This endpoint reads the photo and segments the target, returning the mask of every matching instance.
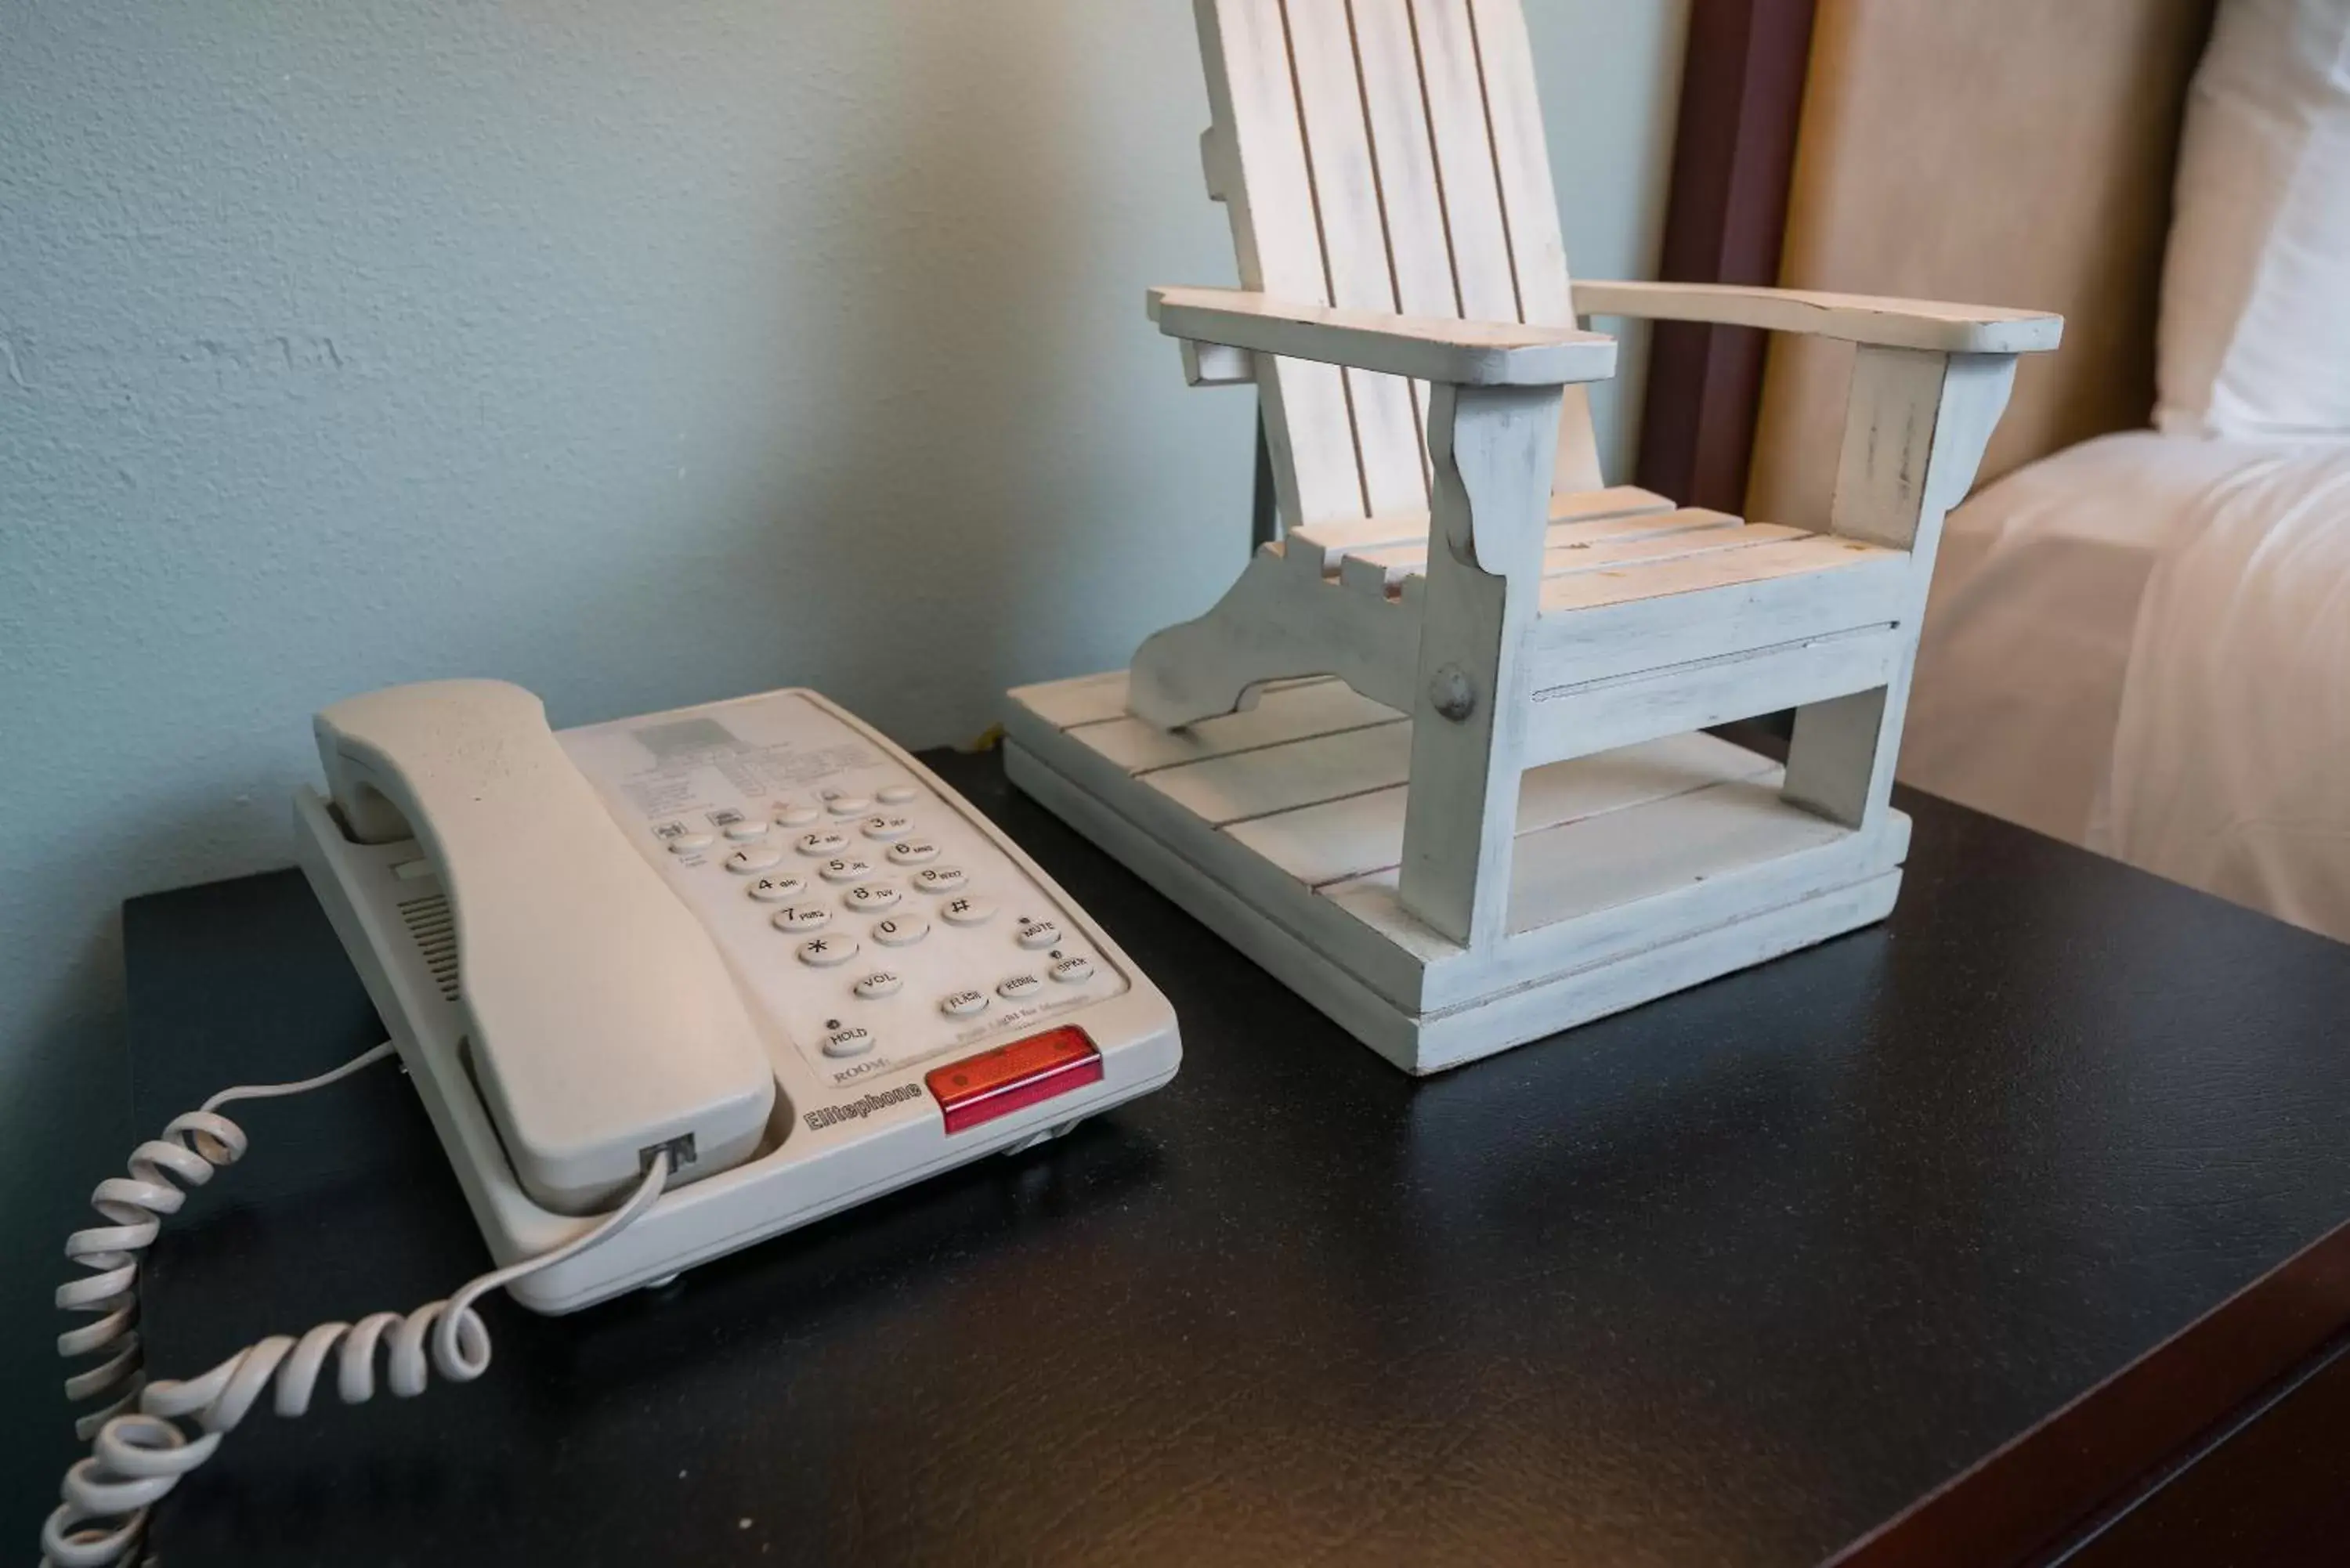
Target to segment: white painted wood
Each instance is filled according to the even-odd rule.
[[[1795,575],[1849,569],[1869,562],[1906,564],[1905,553],[1828,535],[1808,535],[1801,538],[1730,553],[1707,554],[1655,565],[1575,574],[1547,580],[1542,588],[1541,611],[1546,616],[1670,596],[1700,594],[1707,590]]]
[[[1577,491],[1553,491],[1548,514],[1553,524],[1587,522],[1648,514],[1672,512],[1676,504],[1666,497],[1636,485],[1623,484]]]
[[[1790,750],[1788,798],[1834,821],[1861,826],[1887,809],[1900,732],[1906,711],[1915,638],[1945,515],[1967,493],[2012,384],[2014,358],[2004,354],[1946,354],[1866,345],[1856,351],[1832,517],[1837,534],[1908,549],[1913,561],[1913,597],[1906,621],[1914,631],[1884,687],[1799,704]]]
[[[1016,709],[1005,758],[1014,782],[1106,847],[1389,1060],[1412,1071],[1431,1071],[1530,1040],[1879,919],[1891,905],[1907,823],[1894,813],[1882,835],[1836,834],[1825,846],[1772,858],[1647,899],[1514,934],[1483,960],[1449,946],[1401,914],[1392,887],[1352,886],[1343,905],[1285,876],[1243,893],[1186,851],[1219,846],[1240,862],[1261,861],[1225,835],[1194,824],[1189,836],[1143,826],[1036,756],[1033,740],[1067,751],[1070,742]],[[1372,986],[1325,944],[1349,931],[1378,940],[1374,923],[1388,925],[1437,953],[1426,1002],[1401,1002]],[[1816,819],[1804,819],[1795,831],[1820,831]],[[1127,805],[1145,792],[1128,780]]]
[[[1545,548],[1542,574],[1547,578],[1631,566],[1649,566],[1687,556],[1744,549],[1790,539],[1813,537],[1804,531],[1773,524],[1748,524],[1736,517],[1699,507],[1638,519],[1634,525],[1601,535],[1579,537]]]
[[[1423,514],[1319,524],[1291,531],[1283,542],[1289,560],[1299,569],[1316,576],[1335,575],[1340,559],[1347,554],[1396,545],[1426,545],[1428,517]],[[1573,542],[1557,532],[1562,526],[1627,517],[1669,513],[1677,509],[1670,500],[1636,486],[1621,485],[1593,492],[1554,492],[1549,502],[1553,546]]]
[[[1900,629],[1887,626],[1785,644],[1774,649],[1752,650],[1669,671],[1556,687],[1539,693],[1531,702],[1521,757],[1532,765],[1622,747],[1694,726],[1711,725],[1865,691],[1892,680],[1907,659],[1911,640]]]
[[[1362,697],[1336,679],[1320,678],[1268,685],[1254,705],[1179,730],[1159,730],[1131,716],[1125,709],[1125,672],[1119,672],[1119,707],[1115,715],[1085,724],[1084,743],[1131,774],[1142,774],[1309,737],[1402,720],[1401,712]]]
[[[1310,178],[1290,72],[1288,42],[1280,6],[1259,0],[1194,0],[1212,123],[1207,146],[1232,231],[1243,286],[1303,303],[1329,304]],[[1326,518],[1364,515],[1362,485],[1343,376],[1336,368],[1310,361],[1268,358],[1256,369],[1279,510],[1290,526]]]
[[[1409,722],[1400,719],[1388,723],[1349,730],[1202,761],[1146,774],[1144,783],[1212,828],[1402,784],[1410,773],[1411,733]]]
[[[1911,560],[1901,552],[1889,552],[1834,571],[1743,580],[1697,594],[1644,597],[1539,618],[1528,632],[1528,649],[1539,668],[1535,689],[1652,673],[1864,627],[1902,623],[1912,617],[1918,587]]]
[[[1434,509],[1413,706],[1413,741],[1400,894],[1410,913],[1456,941],[1473,945],[1498,937],[1505,916],[1525,713],[1523,637],[1536,610],[1558,420],[1556,391],[1439,386],[1432,389],[1430,412]]]
[[[1519,0],[1469,0],[1468,9],[1483,85],[1487,127],[1522,319],[1531,324],[1572,325],[1577,319],[1569,283],[1568,269],[1531,53]],[[1564,396],[1553,486],[1562,491],[1587,491],[1600,486],[1602,479],[1586,391],[1578,386]]]
[[[1523,321],[1516,280],[1511,268],[1508,231],[1503,217],[1477,42],[1467,0],[1412,0],[1411,12],[1422,92],[1453,265],[1460,314],[1465,317],[1495,321]]]
[[[1907,845],[1907,817],[1893,812],[1877,830],[1843,831],[1824,842],[1802,848],[1791,827],[1789,854],[1675,882],[1671,889],[1648,898],[1507,933],[1495,947],[1472,950],[1450,944],[1403,911],[1391,871],[1324,887],[1316,896],[1423,962],[1417,989],[1418,1009],[1424,1014],[1439,1013],[1638,950],[1645,946],[1826,891],[1898,867]],[[1814,817],[1801,828],[1804,840],[1822,825]]]
[[[1523,777],[1514,831],[1520,839],[1561,824],[1607,814],[1737,779],[1761,779],[1775,789],[1780,770],[1767,759],[1699,732],[1678,734],[1641,745],[1530,769]],[[1310,888],[1394,869],[1400,865],[1406,794],[1402,786],[1392,786],[1228,824],[1222,831]]]
[[[1365,120],[1374,160],[1397,311],[1407,316],[1436,317],[1462,315],[1453,276],[1451,255],[1423,102],[1409,0],[1348,0],[1354,57],[1363,91]],[[1421,439],[1415,452],[1427,476],[1426,426],[1428,385],[1414,381],[1412,390]]]
[[[1422,1015],[1411,1071],[1429,1075],[1544,1037],[1805,948],[1884,919],[1896,903],[1901,875],[1898,868],[1782,905],[1765,906],[1714,926],[1672,927],[1674,936],[1610,960],[1550,971],[1523,987],[1450,1011]]]
[[[1680,509],[1671,513],[1648,514],[1627,519],[1552,525],[1546,534],[1541,575],[1549,577],[1808,536],[1804,531],[1769,524],[1746,524],[1735,517],[1704,509]],[[1378,581],[1387,587],[1399,587],[1405,578],[1424,574],[1427,548],[1422,542],[1347,553],[1343,561],[1342,578],[1350,571],[1362,582]]]
[[[1128,672],[1124,670],[1014,688],[1005,694],[1015,710],[1035,714],[1055,729],[1122,718],[1128,711]]]
[[[1295,879],[1227,836],[1201,823],[1159,791],[1150,788],[1085,745],[1086,730],[1058,732],[1015,702],[1005,711],[1007,740],[1051,760],[1054,771],[1087,799],[1115,803],[1114,815],[1140,833],[1169,846],[1238,898],[1262,909],[1284,909],[1283,919],[1322,952],[1400,1009],[1418,1011],[1431,951],[1440,958],[1459,949],[1420,927],[1424,948],[1409,951],[1386,933],[1321,900],[1284,905],[1299,888]]]
[[[1362,1042],[1406,1072],[1417,1072],[1418,1039],[1412,1022],[1416,1010],[1372,990],[1353,968],[1336,960],[1298,930],[1262,913],[1269,900],[1235,892],[1225,882],[1196,867],[1171,847],[1166,836],[1129,821],[1035,756],[1028,745],[1008,740],[1003,747],[1007,775],[1015,785],[1066,821]],[[1368,934],[1367,929],[1326,906],[1323,919]]]
[[[1408,317],[1388,312],[1343,309],[1264,293],[1222,288],[1155,287],[1149,294],[1149,315],[1168,336],[1236,347],[1295,359],[1314,359],[1461,387],[1554,387],[1611,377],[1615,365],[1615,339],[1573,327],[1532,327],[1507,320]]]
[[[1196,387],[1250,384],[1255,380],[1254,357],[1247,351],[1220,345],[1181,340],[1179,345],[1187,386]]]
[[[1312,172],[1330,303],[1338,307],[1391,315],[1401,310],[1392,275],[1376,162],[1371,150],[1347,0],[1284,0],[1292,71]],[[1352,368],[1345,372],[1367,507],[1371,515],[1427,510],[1428,485],[1419,411],[1409,379]]]
[[[1253,557],[1232,589],[1204,616],[1156,632],[1137,650],[1130,671],[1129,709],[1139,719],[1167,730],[1233,711],[1251,688],[1272,679],[1332,673],[1371,701],[1409,711],[1417,661],[1419,617],[1409,607],[1345,591],[1320,579],[1300,582],[1281,556],[1261,554]]]
[[[1825,337],[1885,347],[1956,353],[2018,353],[2054,350],[2061,339],[2063,317],[2044,312],[1742,285],[1586,280],[1572,286],[1577,315],[1717,323]]]

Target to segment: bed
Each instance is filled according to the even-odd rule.
[[[2067,344],[2035,382],[2021,381],[1976,494],[1949,517],[1923,632],[1899,771],[1906,782],[2350,941],[2350,0],[2221,0],[2210,17],[2173,0],[2082,0],[2062,8],[1987,0],[1979,7],[1909,8],[1821,0],[1804,99],[1779,276],[1791,286],[2001,300],[2065,310]],[[1748,515],[1797,514],[1825,499],[1802,493],[1845,368],[1816,350],[1773,348],[1751,457]],[[1970,70],[1990,38],[2002,70]]]
[[[1899,773],[1906,782],[2336,937],[2350,940],[2350,444],[2211,441],[2145,431],[2103,436],[2024,466],[1980,493],[1950,518],[1927,618]]]

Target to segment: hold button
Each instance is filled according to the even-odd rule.
[[[929,1071],[923,1081],[942,1107],[946,1131],[951,1134],[976,1127],[1081,1086],[1103,1081],[1104,1070],[1100,1054],[1082,1028],[1066,1024]]]

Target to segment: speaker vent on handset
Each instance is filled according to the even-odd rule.
[[[396,906],[443,998],[452,1003],[460,998],[460,981],[457,945],[452,912],[445,894],[424,895],[400,903]]]

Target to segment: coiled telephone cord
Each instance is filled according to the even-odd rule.
[[[55,1302],[65,1311],[100,1314],[98,1321],[58,1336],[59,1354],[69,1358],[113,1351],[110,1358],[66,1380],[68,1399],[113,1398],[77,1421],[77,1436],[92,1440],[92,1453],[71,1466],[61,1485],[62,1501],[42,1526],[43,1568],[112,1568],[138,1552],[154,1503],[209,1458],[272,1386],[276,1415],[305,1415],[330,1355],[334,1357],[337,1394],[348,1405],[372,1398],[380,1348],[389,1391],[403,1398],[423,1392],[432,1371],[449,1382],[470,1382],[488,1368],[492,1348],[487,1328],[473,1305],[482,1294],[588,1251],[634,1221],[659,1198],[671,1168],[667,1153],[654,1155],[629,1199],[590,1228],[545,1253],[475,1277],[452,1294],[402,1314],[380,1311],[352,1324],[323,1323],[297,1337],[272,1334],[192,1379],[145,1381],[137,1324],[138,1259],[192,1190],[244,1155],[250,1140],[218,1107],[240,1100],[284,1096],[327,1085],[393,1054],[388,1041],[327,1073],[296,1083],[226,1089],[168,1124],[163,1137],[140,1144],[129,1161],[130,1176],[101,1181],[90,1201],[109,1224],[76,1231],[66,1243],[68,1256],[93,1272],[58,1288]]]

